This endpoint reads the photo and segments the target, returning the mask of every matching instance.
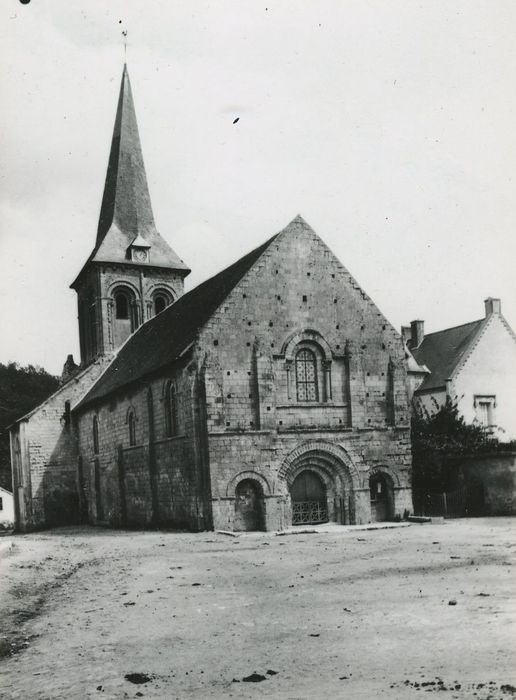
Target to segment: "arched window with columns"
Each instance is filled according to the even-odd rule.
[[[333,354],[329,344],[319,332],[313,329],[306,329],[292,333],[283,344],[281,353],[285,360],[287,398],[288,402],[305,403],[324,403],[333,401],[332,376]]]
[[[111,292],[111,299],[110,303],[112,310],[111,316],[112,320],[113,343],[115,348],[120,346],[138,327],[140,322],[139,299],[134,289],[129,284],[119,284],[114,287]]]
[[[297,351],[295,358],[296,394],[298,402],[317,402],[319,398],[317,363],[317,359],[313,350],[305,347]]]

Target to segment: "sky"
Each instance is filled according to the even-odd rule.
[[[235,0],[73,0],[3,0],[0,10],[0,154],[0,362],[32,363],[58,374],[69,352],[79,359],[75,293],[69,287],[94,245],[124,57],[122,30],[128,33],[127,59],[157,229],[192,270],[185,287],[189,290],[286,226],[299,212],[323,239],[396,328],[418,317],[430,332],[483,317],[485,297],[500,297],[505,318],[516,330],[516,43],[514,39],[516,4],[511,0],[316,0]]]

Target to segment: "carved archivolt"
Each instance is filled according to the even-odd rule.
[[[324,358],[327,362],[331,362],[332,358],[332,351],[328,343],[318,331],[311,329],[303,329],[305,330],[296,331],[287,338],[282,346],[281,353],[287,361],[293,361],[295,355],[296,347],[302,342],[312,342],[317,344],[320,348]]]
[[[395,470],[383,465],[379,465],[381,466],[374,467],[366,474],[364,475],[363,482],[363,488],[365,489],[369,487],[369,479],[374,476],[381,475],[386,478],[388,483],[391,488],[401,488],[401,484],[400,480],[399,475],[396,470]]]
[[[346,451],[340,446],[320,440],[312,440],[301,444],[292,451],[285,459],[279,471],[278,476],[286,481],[289,487],[301,470],[314,467],[326,482],[329,478],[333,480],[337,479],[348,489],[358,489],[361,485],[360,477],[355,464]]]
[[[235,492],[238,485],[241,481],[249,479],[257,482],[260,486],[264,495],[267,496],[272,495],[272,492],[269,483],[265,477],[257,472],[252,470],[245,470],[234,476],[229,482],[226,489],[226,497],[235,497]]]

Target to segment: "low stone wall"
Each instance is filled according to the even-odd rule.
[[[463,478],[467,489],[476,485],[481,484],[483,488],[484,510],[484,515],[516,515],[516,451],[504,453],[491,453],[483,455],[467,456],[461,459],[457,466]]]

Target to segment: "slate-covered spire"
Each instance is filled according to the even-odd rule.
[[[134,238],[139,234],[145,238],[145,234],[155,230],[155,226],[139,136],[133,99],[127,65],[124,64],[117,110],[113,134],[97,234],[97,246],[101,244],[112,225],[116,225],[122,232]]]
[[[176,270],[184,277],[191,271],[178,256],[156,229],[144,165],[127,65],[124,64],[120,91],[102,201],[95,246],[80,274],[71,286],[75,288],[80,277],[91,263],[100,262],[121,263],[134,262],[133,249],[146,250],[145,258],[139,256],[137,260],[139,264]]]

